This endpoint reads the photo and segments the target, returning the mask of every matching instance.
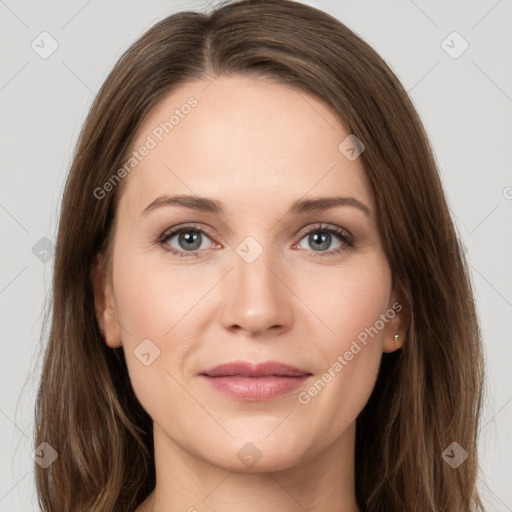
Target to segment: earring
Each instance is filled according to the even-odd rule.
[[[394,341],[396,345],[397,348],[400,348],[400,345],[398,341],[399,337],[398,333],[397,335],[396,333],[394,336]]]

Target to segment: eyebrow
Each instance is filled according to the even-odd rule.
[[[179,206],[199,211],[212,213],[218,215],[222,215],[224,210],[221,202],[209,198],[189,195],[182,195],[170,196],[164,195],[158,197],[153,201],[143,210],[142,215],[146,215],[152,211],[162,207],[175,206]],[[368,216],[372,216],[369,207],[354,197],[348,196],[333,196],[331,197],[322,197],[311,199],[301,199],[294,202],[289,210],[288,214],[303,214],[311,212],[319,212],[338,207],[342,207],[346,206],[358,209]]]

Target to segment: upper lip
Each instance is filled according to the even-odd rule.
[[[283,363],[271,361],[257,363],[253,363],[245,361],[234,361],[236,362],[226,363],[203,371],[200,374],[212,377],[227,376],[256,377],[267,376],[281,376],[298,377],[306,375],[311,375],[311,373]]]

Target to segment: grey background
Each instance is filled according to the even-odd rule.
[[[180,9],[209,9],[208,1],[116,1],[82,0],[45,2],[0,0],[0,222],[1,230],[0,303],[2,350],[0,365],[0,512],[37,511],[32,469],[33,407],[40,365],[39,344],[43,305],[51,284],[51,251],[45,263],[43,236],[54,242],[59,203],[77,135],[96,92],[122,51],[155,22]],[[480,435],[481,474],[478,484],[490,511],[512,511],[511,463],[512,451],[512,374],[510,370],[512,313],[512,167],[510,158],[512,142],[512,4],[511,0],[451,1],[402,0],[380,1],[319,0],[308,3],[334,15],[372,45],[391,67],[408,90],[430,136],[451,210],[467,250],[484,338],[488,373],[484,414]],[[45,60],[31,46],[32,41],[42,46],[40,34],[46,30],[58,44],[57,50]],[[455,30],[470,44],[466,51],[455,59],[445,51],[458,52],[463,44],[455,35],[443,41]]]

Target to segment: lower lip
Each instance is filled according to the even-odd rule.
[[[202,377],[215,389],[225,394],[234,399],[246,401],[259,401],[272,399],[293,391],[301,387],[304,383],[312,375],[306,375],[297,377],[277,376],[253,377],[230,376],[218,377],[212,377],[204,375]]]

